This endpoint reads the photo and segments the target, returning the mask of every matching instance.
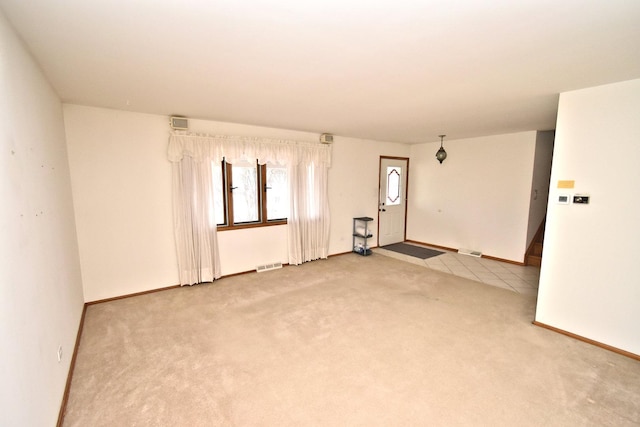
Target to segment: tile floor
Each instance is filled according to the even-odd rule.
[[[536,295],[539,281],[540,267],[526,266],[521,266],[504,262],[464,255],[451,251],[447,251],[437,248],[431,248],[445,253],[424,260],[380,248],[372,248],[373,252],[443,272],[513,291],[518,293]],[[429,246],[415,244],[421,246],[429,248]]]

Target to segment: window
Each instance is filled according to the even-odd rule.
[[[214,187],[215,211],[216,221],[221,230],[226,229],[282,224],[286,223],[289,212],[289,189],[287,168],[283,166],[269,165],[260,165],[256,162],[242,161],[237,161],[233,164],[224,161],[219,164],[212,164]]]
[[[265,177],[267,199],[266,208],[266,216],[268,221],[286,219],[289,214],[289,185],[287,168],[284,166],[271,166],[267,164],[265,167],[266,179]]]
[[[401,203],[400,196],[401,198],[401,180],[402,168],[395,166],[387,166],[387,189],[386,202],[387,206],[398,205]]]
[[[233,165],[227,164],[230,188],[229,197],[229,210],[233,213],[231,216],[233,224],[241,224],[245,223],[256,222],[260,220],[259,210],[260,198],[258,176],[258,164],[249,162],[237,162]]]

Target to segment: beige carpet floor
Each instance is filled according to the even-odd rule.
[[[90,306],[87,311],[65,418],[65,426],[417,426],[496,425],[515,426],[638,425],[640,421],[640,362],[607,351],[532,325],[536,297],[514,293],[376,254],[366,257],[350,254],[279,270],[225,278],[214,283],[164,291]]]

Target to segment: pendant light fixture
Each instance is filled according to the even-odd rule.
[[[446,159],[447,155],[447,154],[443,147],[443,138],[447,135],[439,135],[439,136],[441,140],[441,146],[440,148],[435,155],[440,164]]]

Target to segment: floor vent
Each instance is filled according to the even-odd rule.
[[[482,255],[483,254],[479,251],[477,251],[466,249],[462,249],[462,248],[458,250],[458,253],[475,257],[481,257]]]
[[[277,262],[275,263],[267,264],[258,266],[257,265],[256,270],[258,273],[282,268],[282,264],[281,262]]]

